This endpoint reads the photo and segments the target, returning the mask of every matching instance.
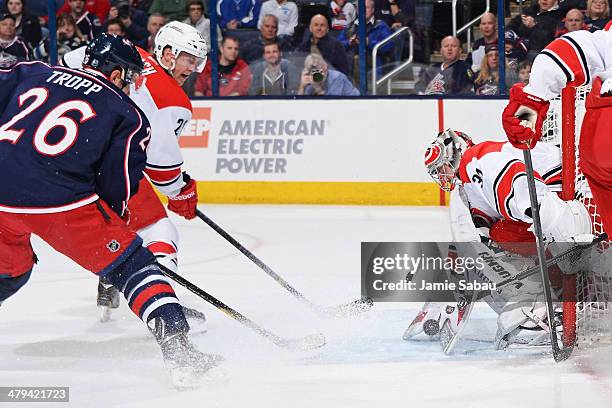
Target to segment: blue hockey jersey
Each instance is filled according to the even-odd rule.
[[[127,96],[107,81],[88,72],[61,67],[53,67],[40,62],[26,62],[15,65],[11,70],[0,70],[0,195],[0,211],[16,213],[54,213],[81,207],[102,198],[117,214],[122,215],[130,197],[135,193],[146,162],[146,145],[150,136],[149,123],[144,115]]]

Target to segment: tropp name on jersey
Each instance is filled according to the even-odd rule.
[[[91,93],[97,93],[102,90],[102,86],[86,78],[74,74],[61,71],[55,71],[55,69],[46,81],[46,82],[60,85],[76,90],[83,88],[82,91],[85,95],[89,95]]]

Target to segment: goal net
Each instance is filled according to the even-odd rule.
[[[598,249],[599,255],[595,264],[590,265],[589,270],[579,272],[573,275],[564,276],[563,292],[565,298],[571,300],[563,303],[563,341],[565,346],[592,344],[603,341],[612,342],[612,310],[610,305],[612,286],[612,277],[603,253],[609,246],[603,243]],[[585,101],[590,88],[586,86],[575,88],[569,87],[564,89],[561,96],[552,100],[546,121],[544,122],[542,140],[559,145],[562,151],[562,171],[563,187],[562,196],[564,200],[576,199],[582,202],[588,210],[592,218],[595,236],[603,233],[603,226],[586,179],[580,170],[579,161],[580,154],[579,149],[580,130],[585,112]]]

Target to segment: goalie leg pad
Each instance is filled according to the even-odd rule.
[[[498,328],[494,343],[496,349],[502,350],[512,343],[515,337],[524,329],[532,330],[537,328],[547,330],[549,325],[546,323],[547,313],[546,304],[537,297],[530,299],[526,298],[523,300],[517,300],[506,303],[498,317]]]

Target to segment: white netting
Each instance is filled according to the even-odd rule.
[[[612,311],[610,307],[612,284],[612,274],[610,267],[612,260],[608,260],[610,250],[606,244],[606,248],[599,248],[589,271],[576,274],[576,316],[575,320],[576,334],[578,343],[591,343],[605,341],[612,341]],[[567,135],[574,140],[574,148],[571,157],[563,157],[563,166],[575,165],[574,188],[574,198],[584,203],[592,217],[595,235],[600,235],[603,231],[602,223],[587,182],[579,167],[579,143],[580,131],[585,111],[585,99],[591,87],[584,87],[576,88],[575,103],[575,124],[574,135]],[[563,113],[561,96],[552,100],[548,115],[543,127],[543,140],[561,146],[562,142],[562,123],[567,112]],[[575,322],[568,322],[564,319],[564,326]],[[564,182],[564,189],[568,188]]]

